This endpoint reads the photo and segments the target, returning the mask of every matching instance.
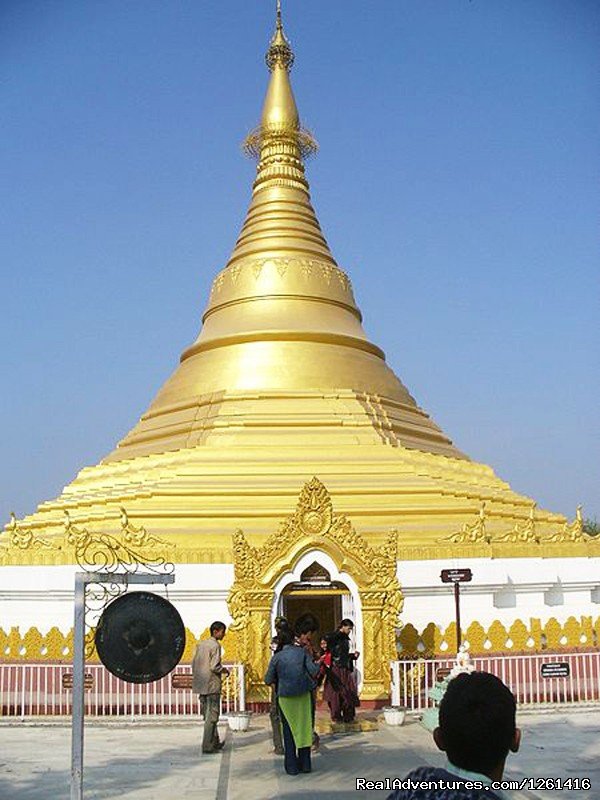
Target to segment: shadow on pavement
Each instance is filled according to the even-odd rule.
[[[156,781],[165,777],[165,773],[190,769],[200,763],[199,747],[189,746],[180,748],[171,748],[157,752],[153,752],[143,759],[138,756],[124,757],[116,757],[98,765],[86,765],[84,771],[84,796],[98,800],[107,800],[120,797],[124,794],[124,786],[134,787],[138,790],[151,787]],[[39,800],[44,797],[50,800],[67,800],[70,796],[70,770],[51,770],[40,767],[39,772],[33,771],[28,779],[12,782],[4,777],[0,778],[0,799],[5,800]]]

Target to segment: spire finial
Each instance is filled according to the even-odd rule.
[[[283,66],[289,73],[294,61],[294,54],[290,44],[284,33],[282,20],[281,5],[281,0],[276,0],[276,29],[271,41],[265,57],[268,68],[272,72],[276,66]]]
[[[302,176],[304,169],[300,159],[316,153],[318,146],[311,133],[302,127],[291,86],[289,72],[294,60],[294,54],[283,29],[281,6],[281,0],[276,0],[276,29],[271,39],[265,58],[271,75],[262,113],[261,124],[248,135],[243,145],[245,152],[252,157],[259,159],[259,174],[263,179],[265,174],[263,156],[268,156],[271,172],[277,172],[278,179],[282,179],[279,173],[285,163],[286,180],[291,180],[289,173],[293,170],[290,159],[298,158],[299,181],[306,191],[308,185]]]

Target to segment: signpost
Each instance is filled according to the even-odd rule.
[[[460,606],[460,591],[459,587],[461,582],[470,582],[472,579],[472,571],[468,568],[456,568],[452,569],[446,569],[442,570],[440,575],[442,583],[454,583],[455,608],[456,614],[456,651],[458,654],[461,644]]]

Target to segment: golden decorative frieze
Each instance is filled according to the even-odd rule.
[[[442,539],[439,541],[445,541],[462,544],[469,543],[469,544],[488,543],[490,541],[486,533],[486,503],[482,502],[480,508],[478,518],[474,524],[464,523],[460,531]]]
[[[21,635],[19,627],[12,627],[8,633],[0,627],[0,661],[8,662],[31,661],[67,662],[72,661],[73,653],[73,634],[72,629],[65,634],[60,631],[58,627],[54,626],[44,635],[35,627],[30,628]]]
[[[156,547],[162,547],[163,549],[170,546],[167,541],[156,536],[148,534],[147,530],[142,526],[137,527],[132,524],[125,509],[122,506],[120,510],[121,514],[120,520],[122,536],[125,543],[130,546],[138,549],[142,547],[146,553]]]
[[[526,543],[530,542],[537,543],[540,541],[535,529],[535,515],[536,503],[533,503],[531,507],[529,517],[524,523],[520,524],[516,522],[514,528],[505,534],[493,538],[494,543],[495,542]]]
[[[600,648],[600,617],[583,616],[579,617],[571,616],[561,624],[553,617],[544,622],[536,618],[516,619],[508,627],[497,620],[485,626],[476,620],[463,628],[463,639],[468,642],[471,655],[483,655],[490,653],[544,652],[575,648],[594,649]],[[17,662],[37,661],[58,662],[72,660],[73,629],[62,632],[55,625],[45,634],[35,626],[23,632],[16,626],[7,631],[0,628],[0,661]],[[390,658],[427,658],[451,654],[455,643],[455,622],[444,627],[431,622],[420,631],[408,621],[397,634],[397,652]],[[376,662],[383,625],[374,612],[369,612],[365,624],[364,652],[365,664],[372,679],[384,681]],[[226,661],[246,660],[248,650],[239,653],[240,634],[233,626],[228,629],[223,645]],[[186,648],[181,663],[190,663],[196,644],[209,635],[208,629],[197,635],[186,628]],[[261,670],[268,658],[268,648],[263,652],[261,641],[252,650],[252,657],[258,659]],[[270,636],[270,620],[261,617],[259,624],[266,637]],[[422,675],[418,668],[414,674],[415,684]],[[90,660],[97,663],[97,654],[93,654]],[[261,679],[260,671],[255,668],[255,674]],[[387,661],[381,665],[387,670]]]
[[[157,548],[167,544],[156,537],[150,536],[143,527],[137,528],[132,526],[125,511],[121,508],[121,523],[122,539],[104,532],[93,532],[75,525],[68,511],[64,511],[64,525],[66,542],[73,548],[76,562],[83,568],[89,571],[115,571],[118,567],[128,571],[136,571],[141,564],[146,569],[155,570],[164,568],[167,563],[163,552],[159,552]]]
[[[255,281],[259,280],[265,266],[273,266],[282,280],[290,267],[296,269],[299,275],[307,282],[316,277],[322,278],[328,286],[334,278],[344,291],[351,294],[352,290],[351,280],[344,271],[330,262],[314,258],[300,257],[265,257],[246,259],[236,262],[231,266],[224,268],[216,277],[213,282],[211,292],[211,298],[221,293],[227,280],[235,287],[245,272],[251,273]]]
[[[528,518],[523,522],[516,521],[512,528],[504,533],[489,533],[487,526],[489,518],[486,511],[486,504],[482,502],[477,520],[473,523],[464,523],[460,531],[437,540],[438,544],[450,543],[462,546],[462,557],[483,557],[496,555],[495,546],[498,545],[497,555],[505,557],[526,557],[530,555],[540,555],[544,557],[555,557],[584,555],[590,555],[600,550],[600,538],[586,534],[583,529],[583,518],[581,506],[577,507],[576,516],[572,523],[565,522],[561,529],[553,533],[541,533],[536,518],[536,503],[532,503]],[[411,546],[403,548],[402,557],[407,559],[444,557],[448,555],[442,546],[436,550],[429,547],[416,548]],[[584,546],[576,551],[572,549],[573,545]]]
[[[497,620],[484,627],[476,620],[463,628],[463,641],[468,642],[471,654],[478,655],[505,653],[559,651],[565,648],[578,648],[595,649],[600,646],[600,617],[594,619],[588,616],[577,617],[571,616],[563,624],[553,617],[542,623],[538,618],[516,619],[508,626]],[[454,621],[444,628],[432,622],[420,632],[408,622],[399,633],[397,639],[399,658],[427,658],[451,654],[455,646],[456,628]]]
[[[63,633],[57,626],[53,626],[46,633],[42,633],[38,627],[32,627],[22,633],[18,627],[12,627],[8,633],[0,627],[0,662],[72,662],[73,654],[73,632],[72,628]],[[182,659],[182,663],[190,663],[197,643],[201,637],[197,637],[186,627],[186,646]],[[99,659],[95,650],[86,653],[86,661],[93,663],[98,663]],[[236,660],[227,649],[227,657],[229,661]]]
[[[9,541],[5,544],[0,542],[0,550],[4,550],[6,555],[11,548],[18,550],[29,550],[33,551],[57,549],[55,544],[44,538],[36,535],[31,530],[23,528],[18,522],[14,512],[10,512],[10,521],[6,528]]]
[[[264,151],[270,146],[281,152],[285,152],[287,146],[297,150],[304,159],[311,157],[318,152],[318,144],[312,132],[303,126],[270,126],[259,125],[248,133],[242,144],[242,149],[247,156],[254,159],[259,159],[262,153],[264,163],[268,154]],[[292,156],[289,161],[293,169],[292,176],[302,168],[302,162],[296,157]],[[281,156],[274,165],[279,175],[285,171],[285,165]]]
[[[178,546],[174,543],[148,533],[145,527],[132,524],[125,509],[120,507],[120,532],[116,535],[104,532],[90,531],[76,525],[67,509],[62,508],[63,518],[62,528],[53,519],[48,536],[42,536],[20,524],[13,512],[0,541],[0,563],[8,565],[57,565],[77,563],[91,565],[95,563],[105,568],[120,560],[124,564],[133,564],[137,558],[150,565],[159,565],[167,550],[171,556]],[[190,554],[190,563],[198,563],[220,561],[231,564],[231,553],[223,547],[217,551],[195,548]],[[188,563],[185,557],[181,563]]]
[[[581,505],[577,505],[575,520],[571,523],[566,522],[563,526],[561,530],[550,536],[544,537],[544,542],[592,542],[596,541],[596,537],[591,536],[585,533],[583,529],[583,517]]]

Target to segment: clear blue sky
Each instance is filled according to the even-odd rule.
[[[284,0],[284,22],[297,54],[292,80],[303,120],[315,133],[322,150],[309,167],[313,201],[334,255],[351,277],[368,333],[419,402],[462,449],[544,507],[572,516],[579,501],[586,516],[600,518],[598,167],[600,6],[596,0]],[[247,207],[254,165],[243,158],[238,144],[258,121],[267,79],[263,55],[274,25],[272,0],[201,2],[194,0],[106,0],[102,2],[5,0],[0,5],[1,128],[0,169],[3,189],[0,198],[3,457],[0,463],[0,516],[4,523],[11,508],[20,516],[57,495],[82,467],[98,462],[137,420],[197,332],[211,280],[229,256]]]

